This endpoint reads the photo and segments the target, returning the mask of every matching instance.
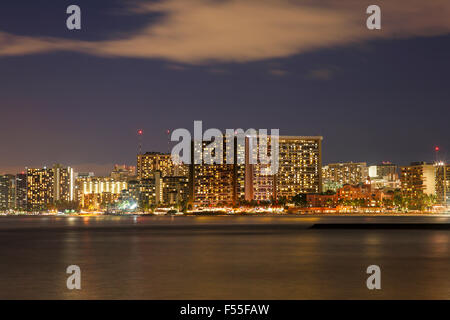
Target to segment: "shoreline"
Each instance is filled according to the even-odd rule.
[[[51,213],[0,213],[0,217],[102,217],[113,216],[130,217],[134,216],[145,217],[199,217],[203,216],[212,217],[275,217],[279,218],[286,217],[303,217],[314,216],[318,217],[322,216],[345,217],[356,217],[360,216],[371,217],[397,217],[406,216],[410,217],[414,216],[421,217],[430,216],[428,217],[445,216],[450,216],[450,212],[412,212],[378,213],[368,212],[324,213],[325,212],[317,213],[310,212],[306,213],[262,213],[252,212],[229,214],[220,212],[202,212],[200,213],[166,214],[142,213],[116,213],[112,214],[84,213],[55,214]]]

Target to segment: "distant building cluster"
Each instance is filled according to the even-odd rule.
[[[69,203],[74,201],[74,183],[75,181],[73,169],[69,167],[64,167],[60,165],[56,165],[50,168],[28,168],[26,171],[16,175],[4,175],[0,176],[0,210],[33,211],[38,211],[47,210],[49,206],[58,203]]]
[[[263,205],[296,203],[304,198],[302,205],[310,207],[335,207],[341,205],[353,205],[376,206],[396,203],[399,194],[405,199],[413,199],[425,196],[434,197],[436,203],[450,206],[450,165],[442,163],[429,164],[422,162],[398,168],[395,164],[387,162],[369,166],[365,162],[332,163],[322,167],[322,137],[292,136],[279,136],[279,169],[276,174],[267,174],[267,164],[250,164],[248,143],[243,147],[235,146],[234,157],[242,156],[246,163],[207,164],[203,163],[191,164],[175,163],[170,154],[151,152],[137,155],[137,166],[115,165],[109,176],[95,176],[93,172],[77,173],[71,168],[57,164],[51,167],[27,168],[23,173],[0,175],[0,211],[30,212],[59,211],[108,211],[112,212],[151,211],[159,206],[176,207],[181,210],[255,204]],[[194,147],[205,149],[209,147],[207,141]],[[193,142],[191,153],[195,154]],[[222,157],[228,156],[225,150]]]
[[[367,166],[365,162],[356,163],[350,162],[348,163],[339,163],[329,164],[323,167],[324,191],[331,190],[335,191],[347,184],[353,185],[369,183],[374,189],[394,190],[400,188],[400,181],[398,171],[398,167],[394,164],[388,162],[384,162],[378,165]]]
[[[234,157],[238,157],[240,153],[244,153],[245,164],[238,164],[238,160],[231,164],[215,164],[211,165],[201,164],[190,165],[189,176],[190,185],[189,196],[189,203],[194,206],[206,207],[210,206],[231,205],[255,201],[264,202],[274,202],[282,198],[291,198],[297,194],[314,192],[318,193],[322,191],[322,170],[321,149],[322,137],[288,136],[279,136],[279,168],[277,174],[268,174],[266,169],[269,164],[250,164],[249,157],[249,149],[248,140],[243,150],[235,150]],[[206,143],[203,143],[203,148],[207,147]],[[226,157],[226,151],[223,156]]]
[[[314,207],[336,206],[344,204],[356,204],[368,206],[386,206],[386,204],[410,207],[420,207],[419,201],[425,199],[428,204],[450,205],[450,183],[449,179],[450,165],[439,162],[432,164],[421,162],[414,162],[409,165],[398,168],[395,164],[384,162],[378,165],[367,166],[365,162],[357,163],[344,163],[330,164],[323,167],[324,194],[308,194],[308,203]]]

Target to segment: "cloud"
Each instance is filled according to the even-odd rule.
[[[276,76],[284,76],[288,74],[288,71],[281,69],[269,69],[269,74]]]
[[[330,68],[320,68],[318,69],[312,70],[308,75],[308,77],[313,79],[320,80],[330,80],[333,76],[335,71]]]
[[[320,1],[304,0],[162,0],[155,2],[142,2],[129,8],[132,14],[159,14],[158,19],[149,20],[149,24],[132,33],[108,40],[96,41],[78,41],[45,37],[27,37],[0,32],[0,56],[13,56],[40,53],[52,51],[72,51],[108,57],[158,58],[178,63],[193,64],[202,64],[212,62],[245,62],[286,57],[314,50],[356,43],[373,39],[441,35],[450,33],[450,1],[446,0],[423,1],[419,0],[376,1],[382,10],[382,30],[369,31],[364,24],[367,17],[365,10],[369,4],[359,0],[326,0]]]
[[[72,41],[63,39],[42,37],[36,37],[36,38],[24,36],[19,36],[2,32],[0,30],[0,56],[16,56],[61,50],[74,51],[80,51],[82,48],[76,44],[80,44],[83,42]]]
[[[167,67],[166,68],[171,70],[178,71],[184,71],[188,69],[184,66],[175,64],[169,64],[165,66]]]
[[[230,74],[230,71],[222,68],[211,68],[207,69],[209,73],[216,74],[220,74],[224,75],[225,74]]]

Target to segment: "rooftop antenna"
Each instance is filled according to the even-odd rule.
[[[437,164],[439,162],[439,158],[438,157],[440,149],[439,146],[436,146],[435,149],[435,160]]]
[[[138,154],[141,155],[142,153],[142,141],[143,131],[142,129],[138,129],[137,133],[138,137]]]
[[[170,131],[168,128],[167,133],[167,153],[170,154]]]

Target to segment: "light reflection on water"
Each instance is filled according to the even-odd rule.
[[[207,217],[1,217],[0,222],[0,299],[272,299],[450,299],[450,232],[446,230],[408,230],[308,229],[312,224],[343,222],[350,223],[373,222],[375,218],[361,217]],[[370,291],[365,287],[367,265],[378,264],[382,271],[382,291]],[[80,265],[82,272],[82,291],[70,291],[66,289],[66,267],[73,264]],[[410,223],[439,222],[450,223],[449,218],[411,217],[377,217],[375,222],[394,223],[405,221]]]

